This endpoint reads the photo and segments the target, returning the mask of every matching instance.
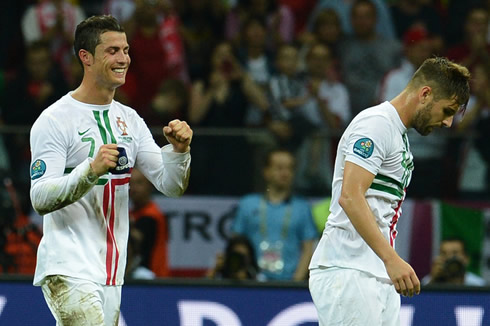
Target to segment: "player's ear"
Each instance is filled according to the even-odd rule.
[[[92,54],[88,51],[84,49],[80,49],[78,54],[80,59],[84,66],[91,66],[93,63],[94,59]]]
[[[419,94],[419,102],[423,104],[430,100],[430,96],[432,95],[432,88],[429,86],[424,86],[420,89]]]

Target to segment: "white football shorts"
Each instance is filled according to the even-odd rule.
[[[319,326],[400,326],[400,321],[399,317],[401,300],[393,285],[379,280],[367,273],[353,269],[331,267],[310,270],[309,289],[319,317]]]
[[[121,286],[109,286],[103,285],[86,280],[60,275],[52,275],[47,277],[42,281],[41,286],[44,297],[51,312],[55,318],[58,326],[76,326],[81,325],[106,326],[117,326],[120,312],[121,292]]]

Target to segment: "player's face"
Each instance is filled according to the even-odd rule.
[[[460,107],[452,100],[440,100],[436,102],[433,100],[431,100],[423,107],[418,110],[415,115],[413,121],[412,125],[415,130],[420,134],[425,136],[432,132],[434,128],[450,127],[452,125],[453,117]]]
[[[98,44],[95,50],[94,61],[94,67],[96,82],[100,87],[114,89],[124,84],[127,71],[131,61],[128,53],[129,47],[125,33],[111,31],[103,33],[100,37],[101,43]]]

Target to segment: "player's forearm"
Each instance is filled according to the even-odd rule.
[[[45,215],[62,208],[77,201],[85,195],[95,184],[98,179],[91,168],[88,159],[76,168],[68,175],[52,178],[48,178],[42,179],[32,185],[30,193],[31,201],[34,208],[40,215]]]
[[[343,196],[339,202],[356,230],[368,245],[377,255],[383,262],[385,262],[397,256],[397,254],[384,237],[379,228],[376,222],[376,220],[364,196],[358,195],[359,196],[347,197]]]
[[[177,197],[182,196],[187,188],[190,175],[190,169],[191,157],[189,152],[183,153],[177,153],[172,151],[172,145],[168,145],[162,148],[161,153],[147,152],[139,152],[137,163],[137,168],[141,169],[147,177],[153,184],[158,191],[169,197]]]

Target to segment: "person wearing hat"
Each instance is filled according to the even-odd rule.
[[[407,132],[410,140],[411,149],[414,155],[418,173],[415,174],[412,180],[410,190],[410,196],[422,199],[440,195],[444,188],[442,183],[445,182],[442,176],[444,170],[440,167],[445,166],[442,161],[445,152],[446,144],[445,139],[440,135],[448,130],[438,130],[431,134],[425,137],[420,135],[412,129]],[[427,29],[420,25],[414,25],[403,34],[403,56],[401,64],[396,68],[389,71],[382,80],[378,89],[378,99],[380,103],[391,100],[402,91],[411,78],[412,75],[423,62],[432,55],[434,47],[433,40]],[[435,175],[434,182],[429,185],[424,180],[425,175]]]

